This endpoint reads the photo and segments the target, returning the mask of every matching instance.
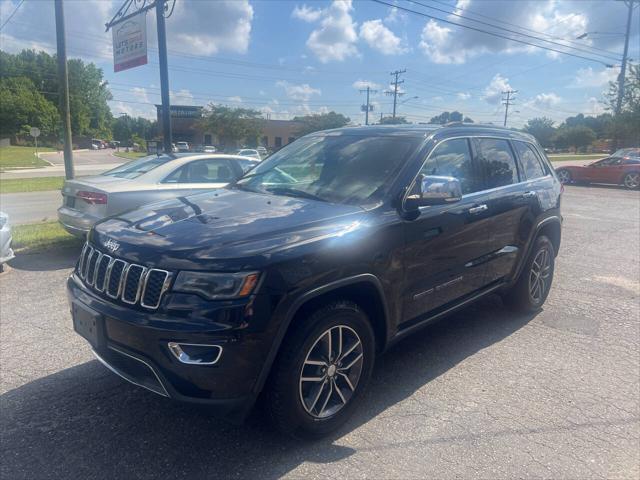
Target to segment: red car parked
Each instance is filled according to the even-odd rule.
[[[562,183],[598,183],[622,185],[630,189],[637,189],[640,185],[640,148],[620,149],[610,156],[587,165],[581,166],[566,166],[556,169],[558,176]]]

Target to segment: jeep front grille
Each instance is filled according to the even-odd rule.
[[[114,300],[118,300],[130,305],[139,305],[147,309],[157,309],[164,293],[168,288],[171,280],[171,272],[159,269],[151,268],[117,259],[101,252],[87,243],[83,247],[76,272],[86,285]]]

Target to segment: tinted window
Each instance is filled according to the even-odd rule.
[[[259,191],[271,192],[275,194],[314,198],[330,202],[358,204],[375,197],[381,196],[401,167],[424,139],[407,137],[342,135],[320,135],[301,138],[283,148],[262,162],[237,183],[238,187]]]
[[[500,139],[477,139],[478,159],[485,173],[486,177],[487,188],[494,188],[519,182],[516,162],[510,147],[508,141]]]
[[[542,177],[546,175],[546,172],[538,157],[531,146],[525,142],[513,141],[514,145],[519,156],[524,175],[526,179],[533,179]]]
[[[157,156],[152,154],[151,156],[144,157],[125,164],[103,173],[102,175],[114,176],[116,177],[133,179],[167,162],[175,159],[175,157],[171,157],[164,155]]]
[[[457,178],[461,183],[463,194],[471,193],[480,189],[473,166],[467,139],[454,139],[443,142],[437,146],[421,169],[420,174],[424,175],[447,176]]]
[[[194,161],[178,169],[165,179],[165,183],[222,183],[234,181],[234,175],[232,169],[227,160],[215,159]]]

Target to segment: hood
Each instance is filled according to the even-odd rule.
[[[255,193],[234,189],[218,189],[204,193],[153,204],[112,217],[97,224],[92,232],[92,241],[101,248],[109,240],[114,240],[120,245],[114,255],[151,266],[179,269],[220,269],[255,268],[267,262],[274,254],[320,239],[336,237],[353,230],[365,212],[359,207],[289,197]]]

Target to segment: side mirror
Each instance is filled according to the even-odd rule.
[[[460,181],[457,178],[444,176],[423,176],[421,180],[419,178],[419,191],[407,197],[407,201],[410,207],[415,208],[422,206],[440,205],[452,203],[462,200],[462,190]]]

